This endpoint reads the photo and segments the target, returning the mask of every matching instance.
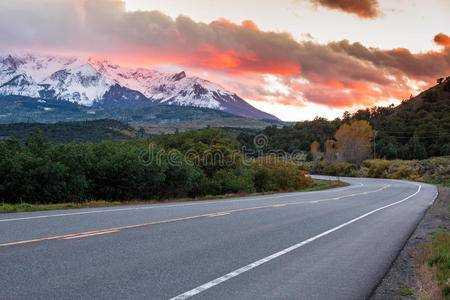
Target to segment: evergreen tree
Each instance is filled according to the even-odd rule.
[[[414,135],[409,142],[409,150],[411,154],[411,158],[420,159],[424,159],[427,157],[427,153],[425,148],[423,144],[420,141],[419,137],[415,134]]]

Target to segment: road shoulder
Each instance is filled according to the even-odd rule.
[[[371,299],[375,300],[396,299],[414,299],[426,297],[434,287],[430,287],[431,282],[424,282],[423,274],[417,269],[417,261],[423,245],[430,241],[434,232],[447,231],[450,227],[450,216],[449,212],[450,198],[450,188],[440,187],[438,196],[435,202],[426,212],[423,218],[416,229],[411,236],[385,276],[380,283],[372,295]]]

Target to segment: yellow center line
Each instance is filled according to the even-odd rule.
[[[229,212],[222,212],[218,213],[215,213],[206,215],[209,217],[216,217],[221,216],[228,215],[231,213]]]
[[[93,236],[107,234],[117,232],[120,230],[108,230],[110,231],[105,231],[101,232],[86,234],[82,234],[69,237],[61,238],[66,240],[69,239],[83,238],[86,237]]]
[[[293,205],[314,204],[329,201],[333,201],[356,196],[379,192],[389,187],[389,184],[378,189],[364,192],[345,195],[339,197],[319,199],[320,200],[303,201],[291,202],[275,204],[253,207],[237,209],[192,216],[157,221],[139,224],[124,226],[101,230],[90,231],[86,232],[62,235],[40,238],[0,244],[0,247],[12,246],[50,240],[64,240],[87,237],[118,232],[122,230],[143,227],[153,225],[177,222],[180,221],[184,221],[206,217],[215,217],[229,215],[233,213],[260,209],[285,207]]]

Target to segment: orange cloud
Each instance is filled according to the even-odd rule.
[[[259,28],[256,23],[255,23],[251,20],[246,20],[242,22],[242,26],[248,28],[255,30],[258,30],[259,32]]]
[[[198,49],[200,53],[204,53],[200,59],[200,64],[205,67],[217,69],[231,69],[239,67],[243,63],[239,57],[242,55],[234,51],[230,51],[229,53],[220,53],[209,47],[205,47],[205,48]]]
[[[434,38],[434,42],[437,44],[445,47],[450,46],[450,37],[442,33],[438,33]]]
[[[79,52],[116,59],[122,63],[142,66],[172,64],[202,76],[206,74],[238,94],[253,99],[264,99],[282,104],[302,105],[302,100],[340,108],[349,105],[368,105],[409,93],[417,83],[433,84],[436,78],[450,75],[450,46],[437,51],[414,53],[402,48],[389,50],[366,47],[360,43],[351,43],[345,40],[323,44],[312,41],[297,41],[288,33],[261,31],[254,22],[248,20],[238,24],[222,19],[207,24],[195,21],[185,16],[180,16],[174,19],[158,11],[127,11],[123,0],[94,0],[72,1],[46,0],[51,10],[40,11],[40,1],[17,0],[13,1],[0,1],[0,32],[3,47],[30,49],[53,49],[58,52]],[[362,16],[372,17],[377,9],[377,2],[368,0],[354,1],[346,0],[336,1],[314,0],[322,5],[326,5]],[[448,46],[448,36],[439,33],[435,38],[436,43]],[[278,77],[272,88],[267,89],[266,75]]]
[[[263,62],[255,56],[256,55],[240,53],[234,50],[226,50],[216,49],[210,46],[197,49],[197,51],[191,54],[188,65],[198,65],[202,67],[214,69],[221,69],[233,73],[253,73],[286,75],[296,75],[301,73],[301,65],[287,62],[267,60]]]
[[[333,88],[338,89],[342,89],[346,87],[340,82],[335,80],[333,80],[328,82],[327,81],[326,85]]]
[[[229,27],[234,28],[238,28],[240,27],[255,30],[259,31],[259,28],[255,22],[251,20],[245,20],[239,25],[229,20],[224,18],[221,18],[210,23],[213,25],[220,25]]]

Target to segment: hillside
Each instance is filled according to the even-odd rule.
[[[450,80],[448,77],[445,79],[443,79],[441,84],[438,84],[422,92],[416,96],[406,101],[403,101],[400,105],[396,107],[394,111],[397,112],[407,109],[411,109],[416,110],[420,108],[424,103],[432,103],[437,102],[444,103],[445,101],[449,101],[450,97]]]
[[[20,96],[0,96],[0,124],[17,123],[46,123],[67,122],[102,119],[113,119],[132,124],[134,127],[145,127],[149,133],[155,134],[166,133],[172,133],[177,130],[182,131],[189,128],[221,127],[254,128],[261,129],[271,124],[282,124],[282,122],[273,120],[258,120],[240,117],[223,111],[205,108],[170,105],[161,105],[139,108],[91,108],[64,101],[35,99],[35,98]]]
[[[343,124],[355,120],[367,120],[377,132],[376,140],[376,157],[391,159],[397,158],[406,159],[422,159],[433,156],[450,155],[450,76],[445,80],[396,107],[392,106],[386,107],[376,107],[360,110],[352,114],[344,113],[343,117],[330,121],[323,118],[317,118],[312,121],[298,122],[294,125],[281,128],[270,126],[255,134],[243,133],[237,138],[249,149],[253,149],[253,138],[258,134],[267,135],[269,143],[264,149],[265,151],[280,150],[291,152],[298,150],[303,151],[309,151],[311,143],[315,140],[319,142],[323,151],[325,141],[332,138],[337,129]]]
[[[51,124],[35,123],[0,124],[0,140],[2,140],[13,137],[22,142],[24,142],[34,131],[39,130],[54,144],[75,142],[84,142],[88,141],[95,142],[103,140],[109,140],[128,139],[143,136],[136,129],[119,121],[107,119],[99,119],[101,120],[69,122],[63,122]]]
[[[38,129],[54,143],[63,143],[78,142],[125,139],[163,134],[168,134],[185,131],[189,129],[200,129],[210,127],[219,127],[235,136],[242,132],[253,133],[269,125],[269,122],[242,118],[220,111],[202,108],[186,108],[163,105],[139,110],[130,110],[121,120],[105,119],[88,120],[50,123],[24,122],[0,124],[0,140],[4,140],[10,137],[14,137],[22,142],[33,132]],[[102,114],[108,116],[114,115],[113,111]]]
[[[210,127],[228,127],[238,129],[262,129],[272,124],[283,124],[282,122],[278,122],[271,120],[257,120],[239,117],[225,112],[203,108],[185,107],[162,105],[136,110],[129,113],[126,118],[120,120],[129,122],[133,126],[137,128],[144,128],[146,133],[151,134],[167,134],[184,131],[190,129],[200,129]]]
[[[377,139],[377,151],[381,157],[411,159],[421,159],[433,156],[450,155],[450,76],[445,81],[425,91],[396,107],[385,111],[381,108],[372,110],[369,118],[364,118],[357,112],[353,117],[357,119],[367,119],[378,132]]]

